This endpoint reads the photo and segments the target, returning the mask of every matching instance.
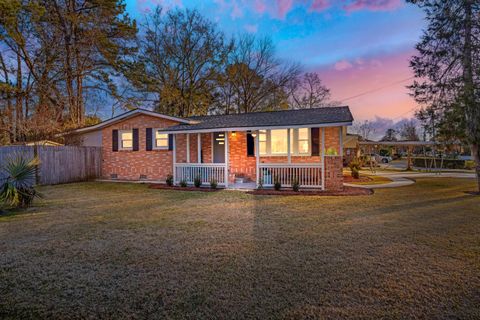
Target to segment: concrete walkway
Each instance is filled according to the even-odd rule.
[[[377,170],[374,174],[369,171],[362,170],[360,173],[362,174],[382,176],[388,178],[392,180],[392,182],[383,184],[360,185],[345,183],[343,185],[347,186],[373,189],[384,188],[390,188],[406,186],[416,183],[413,179],[417,178],[430,177],[443,178],[441,177],[457,178],[474,179],[476,178],[474,173],[456,172],[435,173],[415,172],[397,172],[385,171]]]

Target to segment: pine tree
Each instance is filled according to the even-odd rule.
[[[418,103],[428,107],[434,106],[441,111],[443,117],[451,117],[459,119],[465,129],[465,135],[476,163],[476,172],[479,190],[480,192],[480,4],[478,0],[409,0],[409,2],[417,5],[425,11],[428,24],[420,41],[416,47],[418,54],[413,57],[410,64],[415,74],[416,79],[411,87],[412,93]]]

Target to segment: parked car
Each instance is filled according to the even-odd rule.
[[[385,164],[391,162],[393,160],[391,156],[385,155],[387,156],[383,156],[378,154],[370,154],[370,158],[375,160],[375,162],[379,163],[383,163]]]

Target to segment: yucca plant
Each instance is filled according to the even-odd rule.
[[[30,206],[34,198],[40,196],[34,187],[35,181],[35,169],[39,162],[38,158],[36,157],[28,159],[24,155],[18,154],[14,154],[7,159],[5,164],[0,169],[4,178],[0,180],[0,202],[5,206],[9,206],[15,208],[24,208]]]

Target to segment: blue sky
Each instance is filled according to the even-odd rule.
[[[286,60],[298,61],[304,66],[306,71],[314,71],[319,73],[325,84],[331,88],[333,99],[340,100],[407,79],[412,75],[408,65],[409,57],[414,54],[414,45],[419,40],[424,23],[423,14],[418,8],[399,0],[259,0],[207,0],[203,1],[185,0],[127,0],[127,10],[131,16],[139,20],[158,4],[168,9],[176,7],[185,8],[196,8],[207,17],[218,24],[219,28],[229,34],[251,33],[261,36],[270,36],[276,45],[278,56]],[[371,119],[377,117],[395,119],[410,116],[415,105],[405,88],[409,80],[344,102],[350,106],[357,119]]]

